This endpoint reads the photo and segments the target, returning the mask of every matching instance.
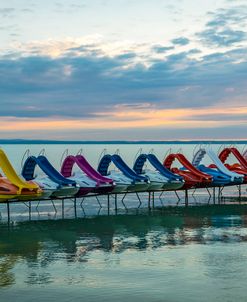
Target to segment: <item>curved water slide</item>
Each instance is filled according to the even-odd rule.
[[[212,176],[213,178],[212,186],[224,186],[231,183],[231,177],[228,175],[227,175],[216,168],[217,169],[207,167],[201,163],[203,159],[206,154],[206,150],[204,148],[200,148],[196,153],[193,158],[192,163],[195,167],[201,171],[206,173]]]
[[[98,166],[98,171],[101,175],[105,176],[109,175],[116,183],[116,190],[122,186],[127,188],[124,188],[129,191],[140,191],[145,190],[148,188],[149,184],[149,179],[145,176],[143,176],[139,175],[128,166],[118,154],[111,155],[109,154],[105,154],[101,159]],[[120,172],[113,171],[109,171],[109,167],[112,162],[117,168],[118,168]]]
[[[0,167],[4,174],[5,174],[6,178],[1,176],[0,178],[0,182],[2,190],[0,188],[0,194],[4,196],[5,195],[14,195],[10,197],[14,197],[15,194],[16,195],[21,196],[19,195],[30,197],[30,199],[33,197],[40,196],[41,194],[41,190],[39,186],[37,184],[23,180],[22,178],[18,176],[15,170],[11,164],[7,156],[3,150],[0,150]]]
[[[243,182],[243,176],[237,173],[230,171],[222,162],[216,154],[211,148],[200,148],[196,153],[194,156],[192,163],[195,167],[199,167],[199,166],[202,162],[202,161],[206,154],[207,155],[208,155],[211,160],[213,164],[212,164],[207,168],[215,168],[222,173],[230,178],[230,182],[233,182],[237,184]]]
[[[26,160],[23,166],[22,171],[22,176],[27,180],[32,180],[36,182],[46,191],[51,193],[51,196],[57,197],[64,196],[72,196],[77,193],[79,189],[75,181],[66,178],[61,175],[52,165],[45,156],[41,155],[37,157],[33,156],[29,156]],[[35,177],[34,172],[37,165],[44,173],[47,177]]]
[[[163,163],[165,167],[171,170],[171,171],[184,177],[185,183],[184,188],[187,189],[195,187],[203,187],[207,186],[211,184],[213,179],[211,175],[205,173],[199,170],[188,161],[188,160],[183,154],[179,153],[172,153],[167,156]],[[179,160],[177,161],[184,167],[181,169],[175,168],[171,168],[175,160]]]
[[[72,156],[74,155],[68,155],[64,160],[61,169],[61,173],[64,177],[69,178],[70,178],[74,177],[74,179],[79,181],[77,182],[82,184],[86,182],[87,182],[86,178],[92,179],[94,183],[95,181],[95,186],[94,186],[90,189],[96,193],[105,193],[110,192],[114,189],[114,185],[115,185],[113,180],[104,176],[103,176],[91,166],[84,156],[80,155]],[[75,165],[78,166],[82,173],[76,176],[73,176],[72,173],[73,168]],[[83,176],[83,173],[85,173],[85,176]]]
[[[240,153],[238,149],[234,147],[227,147],[229,148],[225,148],[220,152],[219,157],[219,159],[224,163],[225,163],[230,154],[234,155],[234,156],[238,161],[243,168],[246,169],[247,169],[247,161],[241,153]]]
[[[135,181],[148,181],[147,177],[141,176],[134,172],[123,160],[118,154],[113,154],[115,155],[105,155],[101,160],[98,167],[98,171],[103,175],[107,175],[107,173],[109,166],[111,162],[126,176]]]
[[[247,149],[243,152],[243,156],[246,161],[247,161]]]
[[[140,154],[135,161],[133,168],[134,171],[139,175],[144,175],[148,177],[150,181],[150,185],[148,189],[148,190],[152,191],[153,190],[177,190],[183,187],[184,183],[183,178],[180,176],[173,173],[162,165],[162,164],[154,154]],[[144,169],[144,163],[149,162],[154,169],[155,167],[155,170],[148,169]]]
[[[154,154],[140,154],[136,160],[134,164],[133,170],[138,174],[142,174],[143,172],[143,168],[146,161],[149,161],[152,166],[161,174],[165,177],[171,180],[183,181],[183,177],[180,176],[180,175],[172,173],[171,171],[164,166],[162,164]]]
[[[227,147],[229,148],[225,148],[220,152],[219,157],[219,158],[229,170],[235,172],[244,176],[244,181],[246,184],[247,180],[247,162],[245,159],[238,150],[237,148],[233,147]],[[226,161],[230,154],[231,154],[237,159],[238,163],[231,164],[226,163]]]

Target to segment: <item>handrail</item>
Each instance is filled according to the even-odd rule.
[[[39,156],[46,156],[46,151],[44,147],[43,149],[41,149],[38,155]]]
[[[83,148],[80,148],[76,154],[77,155],[83,155]]]
[[[114,153],[114,154],[119,155],[120,155],[120,149],[118,147],[115,152]]]
[[[133,162],[133,166],[134,164],[136,161],[136,160],[138,157],[142,152],[142,148],[143,147],[139,148],[135,156]]]
[[[226,148],[226,145],[225,144],[221,144],[217,151],[217,155],[219,155],[220,154],[222,150]]]
[[[103,156],[106,155],[107,150],[105,147],[100,154],[98,159],[97,166],[99,166],[99,164]]]
[[[62,154],[60,161],[60,166],[61,166],[63,161],[65,157],[67,157],[69,152],[68,147],[67,150],[66,148]]]
[[[21,168],[23,168],[24,162],[24,158],[27,157],[28,158],[31,154],[30,149],[28,149],[24,152],[21,162]]]
[[[173,148],[169,148],[165,154],[163,159],[163,163],[164,162],[166,158],[170,153],[171,155],[172,149]]]
[[[195,155],[197,150],[197,147],[199,151],[202,147],[202,144],[196,144],[194,148],[193,149],[193,153],[192,153],[194,158]]]

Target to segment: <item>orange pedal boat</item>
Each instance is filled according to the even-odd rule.
[[[4,176],[0,174],[0,202],[6,201],[11,199],[26,200],[34,198],[41,196],[42,191],[38,185],[32,182],[28,182],[19,177],[10,162],[4,151],[0,149],[0,168],[2,172],[6,175]]]

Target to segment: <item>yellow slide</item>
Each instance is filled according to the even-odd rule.
[[[8,180],[14,185],[18,188],[16,195],[24,195],[35,196],[39,195],[41,191],[38,185],[33,183],[30,183],[20,178],[17,174],[10,162],[4,151],[0,149],[0,168],[3,172]]]

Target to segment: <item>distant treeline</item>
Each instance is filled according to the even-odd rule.
[[[119,141],[85,141],[77,140],[71,141],[63,140],[65,141],[57,140],[37,140],[15,139],[0,139],[0,144],[247,144],[247,140],[234,140],[236,141],[230,140],[197,140],[185,141],[181,140],[167,141],[124,141],[123,140]]]

